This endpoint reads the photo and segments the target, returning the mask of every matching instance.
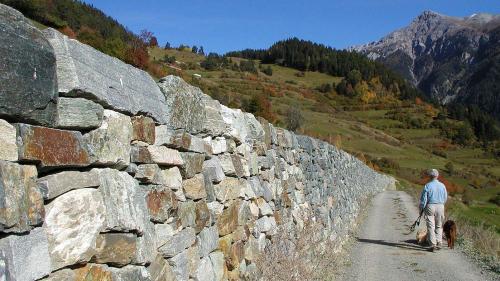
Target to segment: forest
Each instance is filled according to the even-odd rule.
[[[263,63],[270,63],[293,68],[302,71],[315,71],[345,78],[337,85],[323,85],[319,91],[324,92],[334,88],[340,94],[350,97],[360,96],[365,87],[361,87],[364,81],[370,81],[375,78],[383,85],[387,92],[393,93],[396,97],[402,100],[413,100],[417,97],[439,106],[438,101],[429,100],[429,97],[398,75],[379,63],[373,61],[358,53],[345,50],[337,50],[331,47],[296,38],[292,38],[277,42],[268,49],[255,50],[248,49],[226,53],[227,57],[238,57],[255,60],[259,60]],[[445,108],[451,118],[467,122],[472,128],[476,138],[486,144],[500,139],[500,125],[492,116],[478,107],[454,103]],[[470,95],[484,103],[490,103],[490,107],[497,106],[491,101],[499,90],[498,80],[493,77],[498,77],[500,50],[487,45],[482,52],[484,57],[484,61],[477,73],[470,81],[471,85],[478,79],[485,80],[478,84],[476,91],[482,94]],[[499,112],[494,107],[489,113]],[[485,85],[489,85],[488,89],[484,89]]]

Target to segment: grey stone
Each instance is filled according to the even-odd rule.
[[[183,202],[179,204],[178,213],[177,211],[178,221],[178,225],[184,227],[194,227],[196,223],[196,203],[192,201],[186,201],[188,202]]]
[[[54,52],[48,41],[43,36],[41,32],[35,27],[19,12],[0,3],[0,28],[2,39],[0,43],[0,56],[2,60],[0,67],[0,110],[0,116],[6,116],[17,121],[34,123],[47,126],[52,125],[55,108],[55,101],[57,97],[56,64]]]
[[[164,123],[175,129],[182,129],[191,134],[206,132],[212,135],[221,135],[225,130],[225,125],[219,112],[220,104],[206,95],[202,93],[200,89],[190,85],[180,78],[175,76],[168,76],[161,79],[158,84],[165,97],[167,105],[170,110],[168,118],[168,122]]]
[[[131,161],[136,163],[140,163],[151,164],[155,163],[162,166],[180,166],[184,164],[179,152],[175,150],[162,146],[151,145],[146,147],[142,146],[133,146],[131,153]]]
[[[16,140],[16,131],[15,127],[8,123],[7,121],[0,119],[0,160],[13,161],[18,161],[18,150]]]
[[[91,260],[91,262],[114,265],[119,267],[124,266],[132,262],[136,254],[137,248],[137,238],[135,234],[129,233],[103,233],[98,236],[96,240],[95,253]]]
[[[205,228],[198,234],[197,239],[197,244],[199,248],[199,253],[201,257],[205,257],[209,255],[210,253],[218,248],[218,240],[219,236],[217,227],[216,226],[212,226],[212,227]]]
[[[256,201],[258,207],[260,211],[260,216],[264,216],[273,215],[273,211],[268,203],[262,198],[258,198]]]
[[[70,269],[62,269],[51,273],[49,274],[51,275],[39,280],[48,281],[62,281],[75,280],[76,278],[76,272]]]
[[[157,245],[163,245],[168,242],[175,233],[176,233],[181,229],[175,229],[173,225],[174,224],[168,224],[164,223],[166,224],[156,224],[154,225],[156,237],[156,241]]]
[[[51,267],[48,249],[48,243],[46,235],[42,228],[34,228],[29,234],[21,236],[10,236],[0,239],[0,263],[5,267],[0,270],[0,277],[4,280],[14,280],[25,281],[36,280],[45,276],[51,272]]]
[[[205,139],[207,143],[211,146],[212,153],[215,154],[219,154],[227,152],[227,146],[226,139],[223,137],[216,137],[213,139],[210,137],[207,138],[209,139]]]
[[[180,170],[181,168],[181,173],[184,179],[189,179],[202,172],[203,165],[205,158],[203,154],[191,152],[181,152],[181,157],[183,161],[183,165],[181,165]]]
[[[139,113],[149,116],[161,123],[168,122],[169,109],[166,105],[164,97],[151,77],[145,72],[98,51],[89,46],[69,38],[54,29],[50,28],[42,31],[54,49],[57,62],[57,73],[58,91],[69,97],[84,97],[95,101],[104,107],[109,108],[132,115]]]
[[[195,243],[196,239],[194,228],[188,227],[176,233],[172,236],[162,245],[158,249],[162,256],[168,258],[173,257],[177,255],[185,250]]]
[[[85,142],[89,144],[94,154],[95,164],[102,166],[108,166],[120,169],[127,167],[130,163],[130,144],[132,136],[132,127],[130,117],[110,110],[105,110],[103,123],[101,127],[84,135]]]
[[[232,154],[231,157],[235,171],[236,176],[241,177],[248,177],[250,176],[250,172],[249,167],[247,164],[247,163],[246,159],[241,156],[236,154]]]
[[[89,188],[98,187],[100,183],[99,180],[94,173],[90,172],[66,171],[46,176],[38,179],[37,182],[38,187],[43,195],[44,199],[49,200],[54,198],[71,190],[83,188]]]
[[[120,268],[109,267],[109,271],[111,272],[112,276],[111,280],[124,281],[151,281],[151,279],[149,273],[146,269],[145,267],[141,266],[127,265],[127,266]]]
[[[142,164],[137,166],[137,170],[134,177],[143,183],[158,184],[165,184],[164,173],[157,164]]]
[[[261,233],[265,233],[273,231],[276,227],[276,222],[274,217],[263,216],[255,222],[253,233],[254,233],[254,236],[258,236],[260,232]]]
[[[161,255],[157,255],[153,262],[149,265],[147,269],[149,273],[151,280],[152,281],[175,281],[175,277],[171,267],[168,263]]]
[[[37,225],[41,224],[43,220],[44,214],[43,198],[36,184],[37,171],[35,166],[21,165],[14,163],[0,160],[0,232],[15,232],[19,233],[28,231]]]
[[[195,200],[200,199],[208,197],[207,196],[205,188],[204,178],[202,174],[199,174],[194,177],[183,181],[182,185],[186,198]]]
[[[215,273],[213,267],[213,266],[209,257],[203,257],[200,261],[199,266],[196,271],[196,280],[201,281],[212,281],[216,280],[215,277]]]
[[[204,174],[206,174],[209,180],[214,183],[218,183],[222,181],[225,177],[224,171],[220,162],[219,158],[215,157],[211,158],[211,159],[204,161],[202,168]]]
[[[224,266],[225,262],[224,255],[222,252],[218,251],[214,252],[213,252],[209,255],[213,270],[214,270],[214,276],[216,281],[218,281],[223,280],[224,276]]]
[[[188,281],[189,279],[189,259],[187,250],[184,250],[184,251],[171,258],[168,263],[172,266],[172,270],[175,276],[175,280],[180,281]]]
[[[222,154],[218,156],[218,158],[220,161],[220,163],[225,175],[230,176],[237,176],[235,166],[234,166],[232,158],[230,154]]]
[[[97,237],[104,227],[105,219],[105,208],[102,196],[98,190],[94,189],[80,189],[70,191],[56,198],[46,207],[48,209],[43,227],[47,234],[49,245],[49,249],[52,266],[52,270],[56,270],[63,267],[83,262],[88,262],[93,255]]]
[[[164,180],[165,182],[163,184],[173,190],[182,190],[182,176],[178,167],[172,167],[172,168],[164,170],[163,169],[164,176]]]
[[[166,125],[160,125],[155,127],[155,141],[154,145],[160,146],[163,145],[167,146],[168,145],[172,143],[172,138],[175,132],[170,128]]]
[[[111,231],[128,232],[133,231],[142,234],[146,229],[149,219],[145,198],[145,192],[139,187],[137,182],[127,173],[108,168],[104,169],[93,169],[92,172],[96,173],[100,181],[99,191],[102,195],[105,207],[105,230]]]
[[[55,120],[55,126],[59,128],[68,129],[93,129],[101,126],[104,110],[102,106],[86,99],[80,98],[66,98],[62,97],[58,99],[57,106],[57,114]]]
[[[177,150],[194,152],[212,154],[212,147],[203,140],[203,139],[182,131],[178,131],[170,136],[170,142],[166,143],[166,145]]]
[[[224,203],[236,199],[242,195],[242,189],[246,184],[245,180],[230,177],[226,177],[225,179],[218,184],[214,186],[214,190],[216,198],[219,202]]]

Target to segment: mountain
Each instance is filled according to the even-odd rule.
[[[473,104],[500,119],[500,99],[498,99],[499,58],[500,42],[499,38],[500,28],[500,15],[494,15],[482,13],[463,18],[447,16],[430,11],[426,11],[411,22],[408,26],[393,32],[376,42],[351,48],[364,54],[370,58],[382,63],[402,75],[429,96],[443,104],[455,102],[461,104]]]

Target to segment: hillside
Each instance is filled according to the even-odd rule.
[[[177,63],[171,64],[170,72],[181,76],[224,104],[252,111],[251,102],[255,99],[268,101],[261,103],[268,106],[253,112],[272,120],[276,125],[287,126],[287,114],[290,108],[298,109],[304,118],[303,125],[298,131],[302,133],[323,139],[357,155],[372,167],[397,176],[403,185],[419,189],[422,183],[421,172],[431,166],[436,167],[443,171],[443,175],[455,199],[454,207],[469,217],[495,227],[500,232],[500,216],[494,203],[500,190],[500,162],[491,151],[486,151],[476,145],[471,129],[465,122],[446,118],[440,109],[418,99],[402,100],[392,96],[384,96],[383,103],[375,98],[364,103],[360,97],[351,97],[339,94],[332,88],[325,92],[324,85],[332,84],[338,85],[344,78],[318,72],[302,71],[274,64],[262,64],[258,61],[253,61],[256,72],[241,71],[239,65],[250,60],[231,57],[226,60],[225,66],[215,70],[208,70],[201,67],[208,58],[179,50],[154,48],[149,50],[157,59],[166,56],[176,58]],[[372,82],[370,88],[383,92],[383,85]],[[272,71],[270,75],[264,73],[269,67]]]
[[[473,105],[500,120],[500,101],[498,97],[499,81],[498,67],[499,63],[498,51],[500,47],[500,42],[498,34],[500,30],[500,15],[482,14],[476,14],[462,18],[446,16],[430,11],[426,11],[416,18],[407,26],[393,32],[379,40],[365,45],[353,47],[353,49],[389,67],[402,75],[429,96],[443,104],[454,103],[467,106]]]

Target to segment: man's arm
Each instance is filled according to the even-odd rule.
[[[421,211],[425,208],[427,201],[427,185],[425,185],[423,189],[420,197],[420,201],[419,210]]]

